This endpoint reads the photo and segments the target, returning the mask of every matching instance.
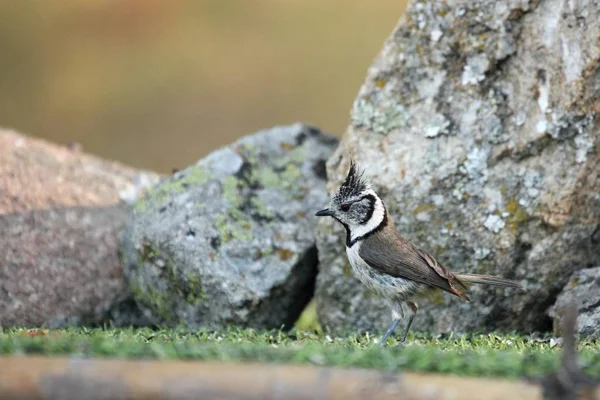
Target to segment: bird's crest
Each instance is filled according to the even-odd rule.
[[[342,198],[349,198],[360,195],[364,191],[368,190],[369,186],[369,182],[363,177],[364,172],[359,167],[352,159],[350,163],[350,168],[347,177],[338,190],[337,197]]]

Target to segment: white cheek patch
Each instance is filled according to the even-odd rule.
[[[374,196],[376,200],[374,205],[374,209],[373,213],[371,217],[365,224],[361,225],[356,225],[352,224],[350,227],[351,235],[352,240],[365,235],[377,228],[381,223],[385,216],[385,208],[381,199],[377,196],[373,190],[370,190],[365,193],[370,194]]]

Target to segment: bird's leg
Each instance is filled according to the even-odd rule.
[[[406,303],[412,312],[412,313],[409,318],[404,334],[401,340],[398,344],[403,345],[408,335],[411,326],[415,316],[418,310],[418,306],[415,302],[411,301],[407,301]]]
[[[397,319],[395,319],[390,326],[382,338],[380,342],[380,347],[383,347],[388,338],[393,332],[399,322],[399,320]]]
[[[401,319],[404,317],[404,311],[401,302],[392,302],[392,317],[393,321],[392,323],[382,338],[380,342],[380,347],[384,346],[386,342],[390,335],[391,335]]]

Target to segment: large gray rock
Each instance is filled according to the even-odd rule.
[[[576,330],[579,334],[581,338],[600,339],[600,267],[595,267],[581,270],[574,272],[567,284],[559,295],[555,304],[550,310],[550,316],[554,318],[554,331],[557,335],[561,335],[560,328],[564,313],[568,306],[574,301],[578,308],[578,316]]]
[[[144,325],[149,323],[135,307],[125,307],[132,303],[119,258],[120,236],[122,228],[130,214],[127,203],[132,202],[157,180],[159,176],[146,171],[141,171],[83,153],[75,149],[24,136],[10,130],[0,130],[0,327],[33,327],[46,326],[53,327],[78,324]]]
[[[326,202],[325,162],[331,155],[338,141],[314,129],[299,124],[255,133],[214,152],[194,165],[166,179],[135,205],[134,217],[125,237],[124,254],[127,261],[126,275],[138,305],[148,312],[157,324],[218,327],[230,324],[266,328],[273,328],[292,324],[313,294],[317,263],[314,210]]]
[[[600,107],[600,7],[592,2],[538,1],[503,1],[456,2],[412,1],[370,69],[352,109],[351,123],[337,151],[327,164],[330,192],[335,190],[347,172],[351,156],[363,166],[384,199],[397,228],[410,240],[432,252],[444,265],[459,272],[492,273],[521,281],[527,291],[472,286],[470,304],[446,294],[422,305],[414,328],[438,331],[481,329],[551,330],[552,324],[545,313],[574,271],[600,262],[599,236],[592,234],[600,221],[600,166],[598,114]],[[391,322],[387,305],[369,293],[352,276],[345,255],[342,228],[331,219],[319,222],[318,244],[320,265],[316,296],[320,322],[336,331],[344,328],[381,329]]]

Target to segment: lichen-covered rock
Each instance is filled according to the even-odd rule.
[[[413,327],[437,331],[485,329],[551,330],[551,321],[545,313],[573,271],[600,263],[600,236],[593,233],[600,220],[600,166],[598,112],[600,108],[600,7],[592,2],[490,0],[461,2],[410,1],[405,13],[372,66],[353,106],[351,123],[338,149],[327,164],[330,192],[335,190],[347,172],[350,156],[363,166],[384,199],[397,228],[410,240],[432,252],[445,266],[460,272],[491,273],[522,281],[526,292],[472,285],[470,304],[447,295],[423,303]],[[343,228],[332,220],[319,221],[318,246],[321,267],[316,288],[319,321],[334,330],[345,328],[381,329],[391,322],[387,305],[363,289],[351,274],[344,250]]]
[[[570,304],[574,301],[578,308],[578,317],[576,330],[581,338],[600,339],[600,267],[595,267],[577,271],[573,273],[569,281],[562,291],[559,295],[555,304],[549,311],[550,316],[554,318],[554,334],[561,335],[560,328],[564,312]]]
[[[127,203],[132,202],[158,179],[157,175],[101,159],[64,146],[56,145],[7,130],[0,130],[0,327],[19,327],[60,326],[80,324],[144,325],[150,323],[133,307],[123,307],[131,298],[122,271],[118,255],[121,231],[129,215]]]
[[[325,163],[337,144],[337,140],[314,129],[299,124],[255,133],[214,152],[194,165],[166,179],[135,205],[134,217],[124,239],[124,253],[127,261],[126,276],[139,306],[148,311],[157,324],[218,327],[230,324],[255,327],[274,328],[293,323],[313,294],[317,263],[314,232],[315,226],[314,210],[326,202]]]

